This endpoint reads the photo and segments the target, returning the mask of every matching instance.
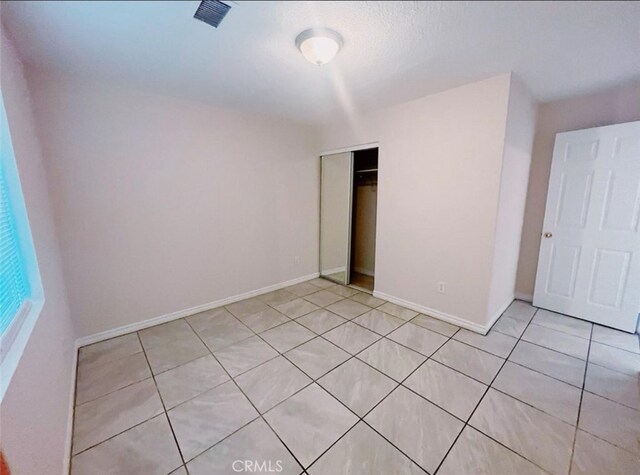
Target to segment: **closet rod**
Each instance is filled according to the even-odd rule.
[[[372,169],[360,170],[356,170],[354,173],[365,173],[372,172],[376,172],[379,170],[376,168]]]

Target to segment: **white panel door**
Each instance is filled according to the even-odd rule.
[[[534,296],[533,305],[630,332],[635,331],[640,310],[640,122],[635,122],[557,134],[554,148]]]

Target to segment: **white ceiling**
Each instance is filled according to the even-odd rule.
[[[237,2],[217,30],[192,18],[199,2],[86,2],[2,2],[2,20],[25,63],[44,69],[56,69],[125,86],[305,121],[318,121],[339,110],[355,108],[366,110],[396,103],[513,70],[542,102],[590,92],[640,78],[640,2]],[[308,63],[296,49],[293,40],[303,30],[313,26],[334,28],[344,36],[345,46],[333,62],[321,68]]]

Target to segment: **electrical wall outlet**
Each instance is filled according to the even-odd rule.
[[[295,256],[294,259],[294,264],[298,265],[299,263],[300,265],[300,256]]]
[[[444,294],[446,293],[446,283],[444,282],[438,282],[438,292]]]

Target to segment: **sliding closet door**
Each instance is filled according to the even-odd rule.
[[[320,257],[320,275],[340,283],[345,284],[349,283],[351,215],[352,187],[352,174],[353,160],[351,152],[322,156],[321,159]]]

